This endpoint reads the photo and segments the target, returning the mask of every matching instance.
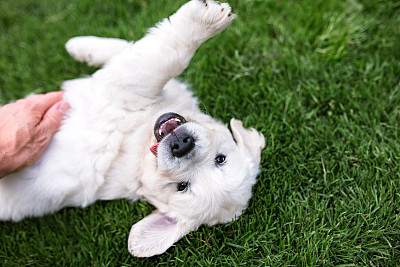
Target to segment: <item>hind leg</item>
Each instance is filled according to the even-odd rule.
[[[78,61],[88,63],[88,65],[101,67],[113,56],[121,51],[125,48],[129,46],[130,42],[121,39],[113,38],[103,38],[92,36],[80,36],[69,39],[65,46],[69,54]]]

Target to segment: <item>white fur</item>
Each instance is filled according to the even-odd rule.
[[[136,256],[144,257],[162,253],[189,231],[195,230],[202,224],[224,223],[236,219],[246,207],[251,195],[251,188],[259,171],[260,153],[265,144],[263,136],[254,130],[246,130],[238,120],[230,121],[234,139],[226,126],[199,111],[196,100],[188,90],[186,85],[173,79],[185,69],[199,45],[227,27],[235,16],[231,14],[229,5],[210,1],[191,0],[173,15],[150,30],[145,37],[133,44],[123,40],[92,37],[78,37],[70,39],[66,45],[68,52],[76,59],[103,67],[90,77],[65,82],[62,88],[66,92],[64,97],[72,107],[66,119],[41,158],[33,165],[0,180],[0,219],[17,221],[30,216],[39,216],[56,211],[67,206],[84,207],[100,199],[106,200],[122,198],[134,200],[142,198],[153,204],[157,210],[133,226],[128,241],[129,251]],[[148,149],[156,142],[153,132],[154,123],[160,114],[172,111],[181,114],[187,119],[188,123],[181,125],[196,136],[196,146],[188,155],[178,158],[172,157],[166,144],[160,142],[157,159]],[[213,161],[218,153],[226,154],[227,160],[221,167]],[[186,191],[179,192],[176,185],[184,180],[190,183]]]

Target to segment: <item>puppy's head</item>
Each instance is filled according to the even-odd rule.
[[[183,236],[190,231],[195,230],[202,224],[213,225],[219,223],[224,223],[237,219],[246,207],[251,195],[251,189],[259,172],[260,154],[265,145],[264,136],[253,129],[245,129],[240,121],[232,119],[230,123],[233,135],[229,131],[227,127],[206,115],[200,115],[183,117],[175,113],[165,113],[155,123],[154,132],[157,142],[151,149],[154,155],[154,172],[141,180],[143,187],[137,192],[158,209],[134,225],[131,230],[128,242],[129,250],[134,256],[147,257],[162,253]]]

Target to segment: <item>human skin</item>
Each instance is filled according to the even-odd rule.
[[[66,113],[69,109],[70,105],[62,100],[63,92],[50,92],[52,93],[34,95],[0,107],[0,179],[9,174],[19,170],[35,162],[45,150],[52,137],[61,125],[63,119]]]

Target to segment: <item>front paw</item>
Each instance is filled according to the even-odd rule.
[[[188,18],[200,26],[202,31],[211,37],[212,36],[224,30],[232,21],[235,17],[231,10],[231,8],[228,3],[220,3],[215,1],[209,0],[192,0],[183,6],[178,12],[187,18]]]

